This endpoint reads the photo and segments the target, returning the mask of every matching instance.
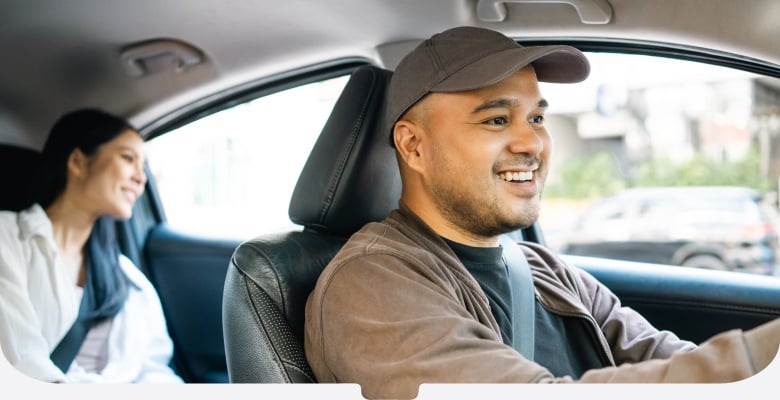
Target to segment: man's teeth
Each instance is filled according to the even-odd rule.
[[[509,182],[514,181],[528,181],[533,178],[533,174],[532,170],[527,172],[506,172],[499,174],[499,177],[504,180]]]

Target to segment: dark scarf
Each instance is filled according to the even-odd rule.
[[[97,220],[90,236],[86,244],[86,276],[82,300],[78,318],[94,323],[114,316],[121,310],[128,295],[128,287],[130,282],[121,269],[119,262],[119,252],[112,218],[104,217]]]

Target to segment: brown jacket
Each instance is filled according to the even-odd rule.
[[[366,398],[415,398],[420,383],[481,383],[573,382],[570,377],[555,377],[544,367],[524,358],[511,347],[504,344],[484,292],[443,240],[403,205],[381,222],[369,224],[353,235],[324,271],[308,300],[306,311],[305,352],[318,381],[325,383],[359,383]],[[729,382],[749,377],[769,364],[780,342],[780,319],[746,333],[730,331],[717,336],[699,347],[679,339],[671,332],[657,330],[635,311],[622,306],[614,294],[584,271],[572,267],[541,246],[524,242],[522,246],[531,267],[538,299],[545,308],[555,313],[585,318],[600,344],[600,354],[613,366],[586,372],[578,382]]]

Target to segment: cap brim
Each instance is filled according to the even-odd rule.
[[[533,64],[538,80],[543,82],[560,83],[574,83],[584,81],[588,76],[590,71],[589,62],[582,52],[571,46],[552,45],[514,48],[490,55],[464,67],[433,87],[430,92],[452,92],[473,90],[496,83],[529,64]]]

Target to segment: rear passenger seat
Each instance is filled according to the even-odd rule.
[[[0,210],[4,210],[19,211],[28,207],[31,203],[30,188],[32,187],[34,176],[34,172],[37,166],[40,153],[34,149],[8,144],[0,144]]]

